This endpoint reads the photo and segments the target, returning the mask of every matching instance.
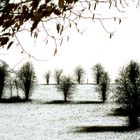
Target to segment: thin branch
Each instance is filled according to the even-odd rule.
[[[32,55],[27,52],[22,45],[18,38],[16,34],[15,33],[15,37],[17,41],[20,46],[20,47],[24,53],[25,53],[30,57],[28,58],[33,58],[34,60],[41,61],[49,61],[46,59],[39,59]]]
[[[99,20],[100,23],[102,27],[105,31],[107,33],[111,36],[109,37],[112,38],[113,34],[114,36],[115,31],[111,32],[110,33],[104,25],[102,21],[103,20]]]
[[[23,58],[10,69],[10,71],[14,71],[15,68],[25,59],[27,58],[25,57]]]
[[[42,26],[44,30],[47,35],[48,36],[54,40],[55,44],[55,46],[57,46],[56,39],[55,37],[49,34],[45,27],[43,22],[42,21]]]

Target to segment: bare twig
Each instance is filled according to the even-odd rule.
[[[15,33],[15,37],[19,45],[22,50],[22,52],[23,52],[29,56],[29,58],[33,58],[34,60],[41,61],[47,61],[47,59],[39,59],[35,57],[37,56],[34,56],[27,52],[22,45],[18,38],[16,34]]]

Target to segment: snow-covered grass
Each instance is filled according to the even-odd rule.
[[[80,133],[76,131],[78,127],[85,126],[121,126],[126,124],[125,122],[126,118],[124,117],[109,116],[108,114],[111,112],[111,109],[116,107],[116,104],[112,102],[108,102],[104,104],[86,104],[76,103],[60,104],[46,103],[46,101],[60,100],[63,99],[62,95],[55,89],[53,85],[47,86],[42,85],[37,87],[32,96],[33,102],[22,103],[8,104],[0,103],[0,140],[59,140],[111,140],[109,139],[118,140],[140,140],[140,131],[138,130],[127,132],[104,132]],[[78,101],[89,100],[99,100],[98,94],[94,90],[93,85],[82,85],[77,87],[77,90],[73,96],[70,100]]]

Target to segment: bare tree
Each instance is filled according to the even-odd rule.
[[[18,82],[18,78],[14,78],[13,81],[15,89],[16,89],[17,97],[17,98],[21,97],[19,96],[19,92],[20,84]]]
[[[60,82],[60,79],[63,72],[63,70],[61,69],[56,69],[54,72],[54,78],[57,84],[61,83]]]
[[[107,100],[107,96],[106,98],[107,95],[106,95],[109,90],[110,83],[110,79],[108,73],[106,72],[104,72],[101,76],[99,84],[98,83],[96,89],[100,94],[101,92],[101,96],[103,103]]]
[[[29,100],[29,98],[31,95],[31,90],[32,90],[34,85],[36,81],[35,71],[34,70],[33,65],[29,62],[28,62],[24,64],[20,69],[17,74],[19,83],[20,84],[20,88],[24,91],[25,95],[25,99],[28,100]]]
[[[16,93],[15,97],[14,98],[20,99],[19,93],[20,85],[17,75],[18,72],[13,70],[12,69],[11,75],[12,73],[12,77],[10,78],[12,78],[13,88],[15,89]]]
[[[0,61],[0,101],[1,99],[3,94],[4,88],[6,84],[6,80],[8,76],[8,66],[4,61]]]
[[[92,67],[92,69],[94,80],[96,83],[97,84],[101,83],[100,82],[100,79],[103,73],[104,73],[104,69],[102,65],[99,63],[95,65]]]
[[[10,91],[10,98],[14,97],[13,96],[13,84],[14,86],[13,80],[11,76],[9,76],[6,84]]]
[[[76,82],[78,82],[78,84],[81,84],[84,78],[85,72],[84,68],[83,67],[79,65],[79,66],[76,67],[74,71],[74,74],[76,78]]]
[[[47,85],[49,85],[51,72],[49,71],[47,73],[46,71],[45,77],[44,75]]]
[[[57,84],[57,89],[58,91],[63,93],[64,97],[64,101],[67,102],[67,98],[71,96],[70,95],[74,92],[76,88],[74,84],[73,79],[69,76],[63,76],[60,78],[60,82],[58,86]]]

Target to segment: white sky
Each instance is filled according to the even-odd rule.
[[[47,59],[47,61],[38,61],[32,60],[37,73],[38,79],[39,77],[39,82],[44,83],[44,75],[47,70],[52,70],[52,74],[55,68],[62,68],[66,74],[72,74],[75,67],[79,65],[83,66],[87,72],[86,79],[88,78],[90,83],[92,80],[91,71],[91,67],[97,63],[100,62],[110,74],[112,80],[115,79],[121,67],[127,63],[131,60],[136,60],[140,63],[140,27],[139,29],[140,23],[140,8],[132,8],[125,14],[129,18],[123,20],[119,27],[117,22],[116,31],[112,39],[109,39],[109,35],[105,33],[98,21],[95,23],[87,21],[88,22],[84,21],[82,29],[86,29],[83,35],[81,35],[75,31],[71,35],[70,39],[68,43],[64,43],[61,47],[58,48],[58,51],[55,57],[53,57],[53,52],[55,47],[52,43],[47,46],[43,44],[41,38],[39,43],[38,41],[35,48],[33,43],[28,38],[28,36],[24,36],[20,39],[26,50],[28,47],[28,52],[40,59]],[[14,47],[7,51],[0,49],[0,58],[6,61],[10,66],[10,67],[14,67],[19,61],[22,61],[16,68],[20,67],[26,60],[28,60],[26,55],[22,55],[17,47]],[[5,53],[8,55],[1,55]]]

